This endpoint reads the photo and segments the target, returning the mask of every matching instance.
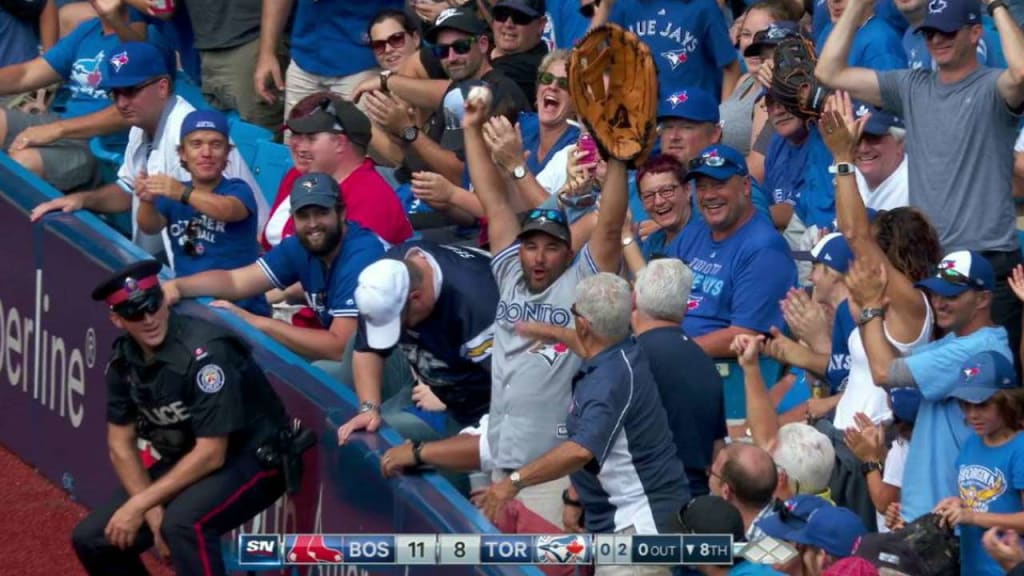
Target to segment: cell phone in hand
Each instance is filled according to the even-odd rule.
[[[588,134],[582,134],[579,138],[577,144],[578,151],[582,153],[578,161],[581,164],[588,164],[597,161],[598,157],[597,143],[592,136]]]

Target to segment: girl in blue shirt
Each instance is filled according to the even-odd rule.
[[[961,370],[959,383],[949,396],[959,401],[966,422],[976,434],[966,441],[957,460],[959,496],[943,499],[935,509],[949,526],[959,526],[961,545],[961,575],[1004,575],[997,562],[986,553],[982,545],[982,536],[987,529],[995,527],[1024,531],[1024,437],[1020,433],[1023,403],[1020,389],[1016,389],[1016,375],[1011,361],[1000,353],[990,351],[978,354],[968,359]]]

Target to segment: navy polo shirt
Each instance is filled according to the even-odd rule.
[[[682,464],[677,457],[667,417],[645,354],[633,340],[626,339],[584,362],[573,381],[573,398],[566,424],[570,440],[588,449],[595,458],[570,476],[585,511],[585,528],[592,533],[610,533],[633,526],[639,535],[678,532],[678,511],[691,497]]]
[[[257,261],[266,275],[277,288],[283,290],[296,282],[300,282],[310,308],[314,310],[323,327],[329,329],[335,317],[358,318],[358,311],[354,298],[359,275],[365,267],[381,258],[385,253],[384,243],[372,232],[351,221],[347,221],[341,249],[329,266],[302,245],[297,235],[287,238]]]
[[[727,436],[722,379],[713,360],[691,339],[676,326],[651,329],[636,337],[647,358],[663,405],[666,410],[676,449],[676,453],[685,468],[691,492],[694,497],[709,494],[707,471],[713,462],[714,442]]]

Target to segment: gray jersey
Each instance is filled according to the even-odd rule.
[[[906,151],[908,158],[909,203],[925,212],[938,232],[944,253],[964,249],[1007,251],[1021,250],[1016,231],[1012,191],[1013,151],[1019,116],[1009,109],[997,88],[997,79],[1003,70],[982,67],[955,84],[941,84],[936,72],[924,70],[900,70],[877,73],[884,108],[903,118],[906,126]]]
[[[550,344],[521,336],[515,332],[515,323],[523,321],[538,321],[571,328],[575,322],[570,309],[575,300],[576,287],[581,280],[598,272],[588,247],[584,248],[575,262],[554,283],[541,293],[533,293],[528,290],[519,255],[518,241],[493,257],[491,265],[499,290],[499,301],[495,321],[494,344],[491,357],[492,385],[488,432],[488,444],[496,469],[516,469],[533,460],[568,438],[566,423],[571,397],[571,383],[582,361],[562,343]]]

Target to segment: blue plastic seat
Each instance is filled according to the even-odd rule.
[[[726,420],[746,420],[746,404],[744,380],[744,372],[735,359],[716,359],[716,365],[723,381],[723,389],[725,400]],[[782,366],[774,359],[767,357],[761,357],[760,366],[766,387],[770,390],[782,376]]]
[[[293,168],[293,163],[289,149],[282,145],[265,139],[257,142],[254,157],[246,159],[250,169],[253,173],[255,179],[268,203],[273,206],[280,183],[289,169]]]

